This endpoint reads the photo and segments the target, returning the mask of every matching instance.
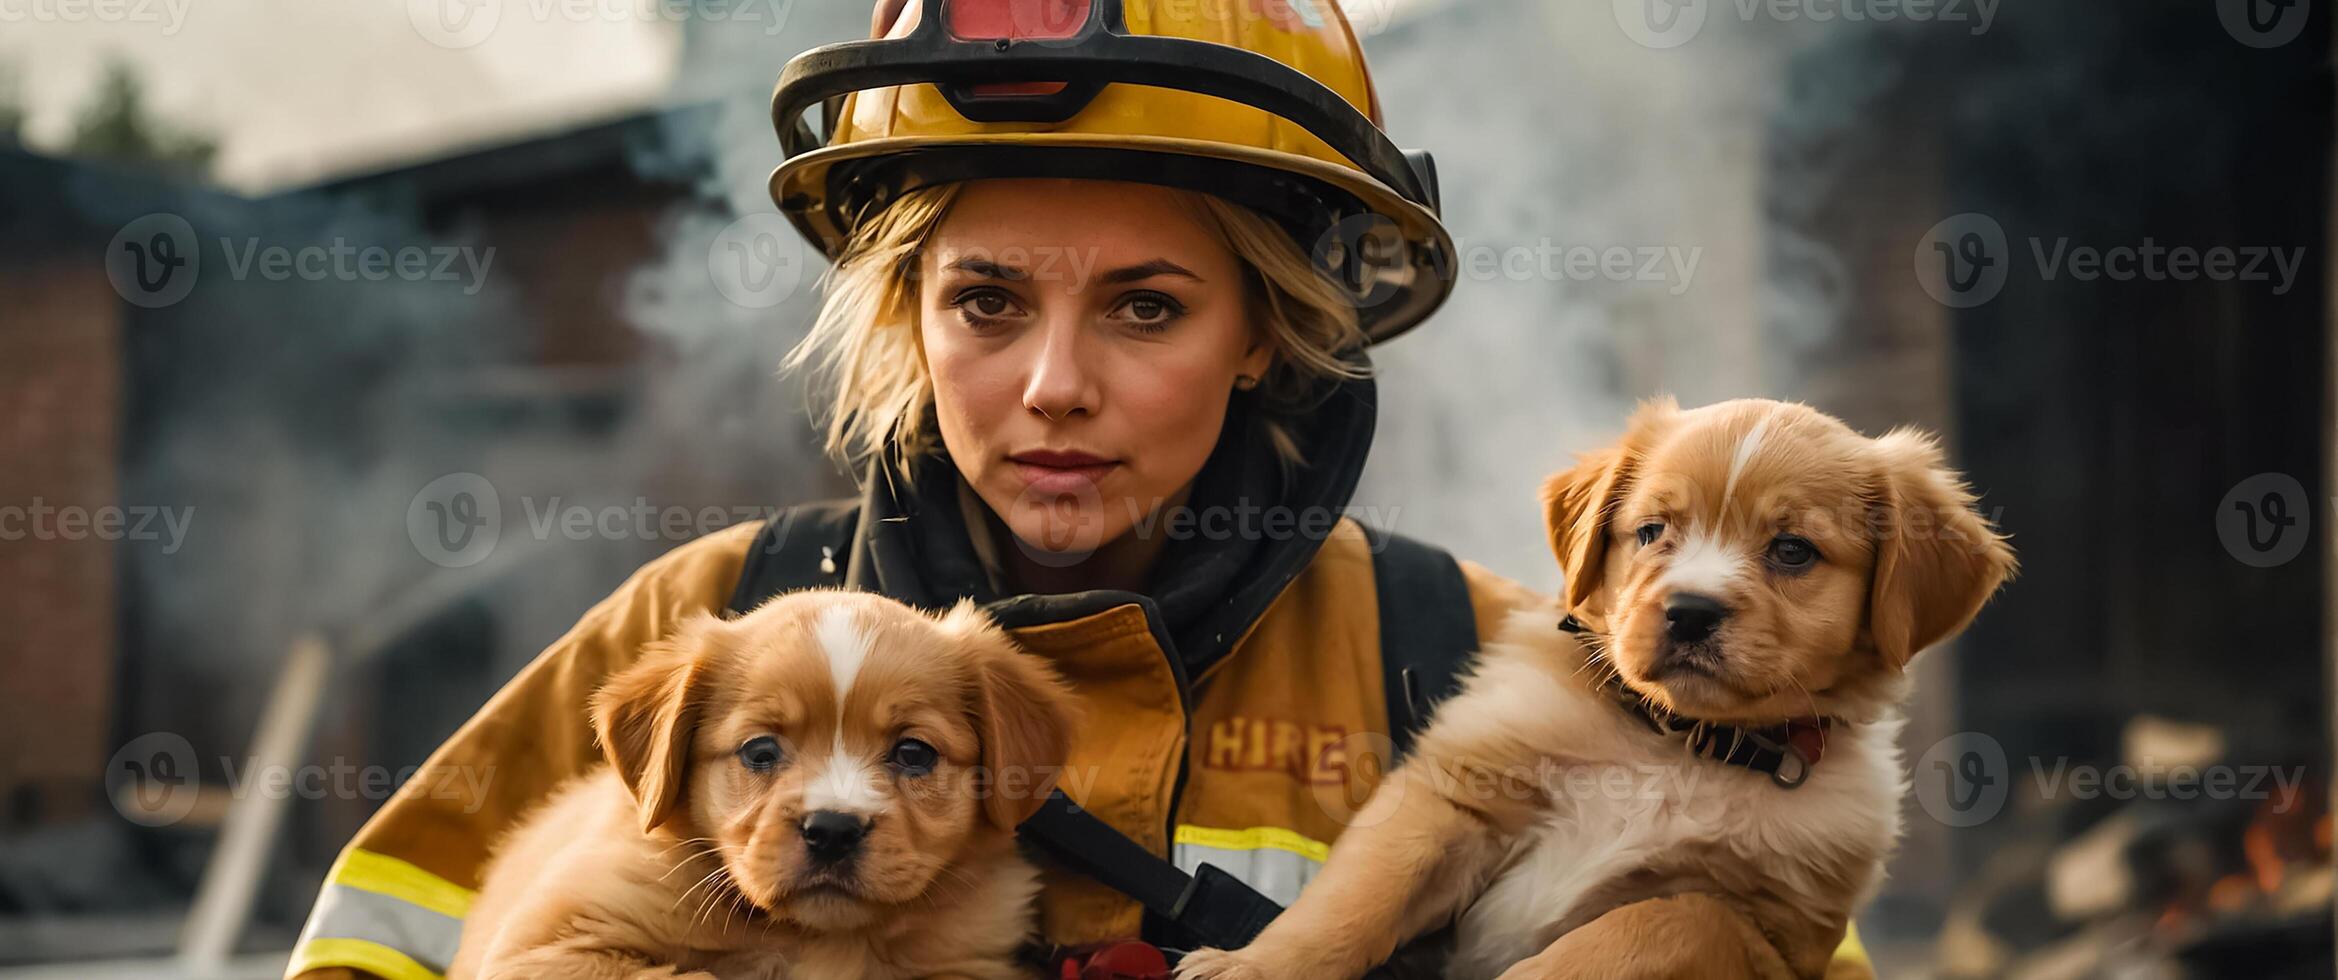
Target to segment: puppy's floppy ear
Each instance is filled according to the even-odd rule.
[[[1000,829],[1012,831],[1035,812],[1054,786],[1068,756],[1076,717],[1076,695],[1041,658],[1024,652],[971,601],[963,599],[942,618],[942,625],[972,658],[976,673],[973,707],[975,725],[981,739],[982,765],[991,774],[984,803],[987,817]]]
[[[720,622],[708,613],[684,621],[669,637],[646,644],[639,660],[610,679],[592,696],[590,708],[596,735],[609,762],[637,803],[644,833],[657,829],[673,815],[684,785],[692,738],[700,715],[706,647]]]
[[[1678,414],[1677,402],[1668,397],[1646,401],[1634,414],[1622,439],[1616,445],[1580,455],[1576,466],[1551,476],[1541,488],[1547,536],[1565,576],[1564,607],[1570,610],[1580,607],[1600,587],[1614,509],[1632,478],[1640,457],[1657,432]]]
[[[1932,436],[1913,429],[1897,429],[1875,441],[1883,466],[1883,479],[1875,503],[1876,557],[1869,608],[1869,628],[1877,650],[1894,669],[1903,668],[1916,653],[1965,628],[1995,591],[2017,570],[2016,558],[2005,537],[1975,510],[1975,499],[1957,474],[1946,468],[1940,448]]]

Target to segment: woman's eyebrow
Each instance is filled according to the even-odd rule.
[[[982,278],[1018,281],[1028,278],[1027,273],[1018,268],[1002,265],[986,259],[976,258],[961,258],[944,267],[946,271],[960,271]]]
[[[1185,278],[1197,282],[1204,282],[1203,278],[1184,267],[1164,258],[1157,258],[1139,264],[1107,271],[1098,278],[1104,284],[1122,284],[1140,281],[1160,276],[1173,276]]]

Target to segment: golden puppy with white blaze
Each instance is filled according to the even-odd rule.
[[[970,601],[931,617],[880,595],[812,589],[779,596],[735,620],[695,616],[609,681],[593,698],[593,723],[609,764],[561,789],[499,846],[469,917],[449,978],[496,977],[883,980],[1020,978],[1016,950],[1032,932],[1038,874],[1017,853],[1013,831],[1044,799],[1069,749],[1072,693],[1041,659],[1025,654]]]
[[[2015,568],[2014,557],[1928,435],[1902,429],[1873,440],[1806,406],[1746,399],[1683,412],[1667,399],[1642,406],[1618,446],[1589,455],[1544,485],[1547,531],[1567,578],[1562,605],[1516,612],[1486,647],[1462,687],[1337,842],[1323,871],[1256,941],[1239,951],[1198,951],[1179,966],[1184,980],[1354,978],[1403,941],[1451,922],[1456,928],[1451,978],[1816,977],[1826,974],[1852,914],[1877,884],[1900,830],[1903,771],[1896,745],[1909,658],[1963,629]]]

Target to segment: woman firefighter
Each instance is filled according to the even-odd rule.
[[[776,205],[833,263],[821,313],[789,363],[814,369],[825,399],[828,447],[865,472],[859,499],[808,505],[686,544],[643,568],[505,686],[427,764],[492,772],[477,798],[401,794],[365,825],[335,864],[293,956],[291,975],[426,978],[444,972],[490,846],[553,787],[599,761],[584,707],[592,690],[684,617],[818,584],[873,590],[930,609],[970,596],[1081,692],[1087,719],[1066,771],[1084,775],[1021,829],[1046,874],[1039,915],[1047,976],[1115,941],[1175,948],[1240,945],[1300,892],[1351,815],[1495,620],[1535,596],[1477,566],[1342,516],[1371,445],[1377,403],[1365,348],[1413,328],[1448,295],[1452,242],[1439,220],[1434,166],[1389,142],[1358,44],[1337,6],[1320,0],[879,0],[870,40],[822,47],[790,62],[773,99],[785,160],[770,179]],[[1436,958],[1424,940],[1387,969]]]

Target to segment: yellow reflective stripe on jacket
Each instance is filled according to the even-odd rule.
[[[449,968],[459,944],[463,922],[475,893],[401,860],[351,846],[331,870],[289,964],[287,977],[314,969],[339,966],[362,970],[392,980],[432,980]]]
[[[1233,829],[1180,825],[1175,829],[1171,860],[1186,873],[1196,873],[1202,863],[1213,865],[1248,884],[1269,899],[1287,907],[1296,900],[1304,887],[1320,872],[1330,846],[1284,828],[1267,826]]]
[[[391,896],[456,919],[465,918],[475,895],[473,891],[431,874],[405,861],[357,848],[348,848],[327,877],[328,882],[382,895]]]
[[[1266,826],[1237,829],[1210,828],[1191,825],[1181,825],[1176,828],[1174,843],[1196,845],[1225,850],[1253,850],[1270,848],[1289,852],[1319,863],[1327,859],[1330,845],[1309,838],[1285,828]]]
[[[338,967],[359,970],[387,980],[440,980],[441,974],[424,967],[406,955],[388,947],[362,940],[339,938],[322,938],[302,941],[287,968],[288,978],[310,970]]]

